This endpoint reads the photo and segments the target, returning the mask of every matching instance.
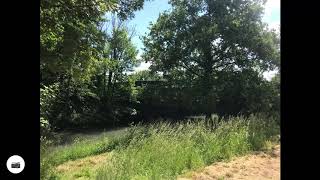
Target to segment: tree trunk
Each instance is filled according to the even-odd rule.
[[[103,77],[102,75],[103,79],[103,89],[102,96],[104,100],[106,96],[106,85],[107,87],[106,80],[106,66],[104,66]]]
[[[211,118],[212,110],[212,109],[216,107],[211,107],[212,104],[214,104],[211,94],[215,92],[212,92],[213,80],[212,78],[213,74],[213,58],[209,50],[211,49],[207,49],[205,52],[206,60],[206,66],[204,67],[205,71],[203,85],[204,90],[203,94],[205,99],[205,111],[206,119],[207,119]]]
[[[107,90],[108,93],[107,93],[109,97],[111,89],[112,81],[113,72],[110,70],[109,69],[108,82],[107,87],[108,85]]]

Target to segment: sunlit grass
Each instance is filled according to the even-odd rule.
[[[50,151],[43,151],[41,158],[41,175],[42,179],[56,178],[63,177],[66,179],[77,176],[90,179],[174,179],[179,175],[200,168],[217,161],[227,160],[235,156],[246,154],[251,151],[270,149],[275,137],[280,133],[278,125],[274,119],[267,118],[260,116],[250,116],[249,118],[241,117],[234,117],[223,119],[202,120],[173,123],[164,122],[160,122],[149,125],[137,125],[127,129],[116,136],[112,136],[102,135],[97,138],[77,140],[70,145],[57,147]],[[84,170],[72,171],[72,174],[64,173],[62,174],[56,171],[57,166],[66,162],[112,151],[112,155],[108,161],[104,163],[100,162],[98,171],[89,164],[85,165]]]
[[[169,123],[160,123],[149,126],[137,126],[132,128],[129,133],[131,133],[133,138],[127,147],[117,149],[112,158],[104,167],[99,170],[97,177],[99,179],[174,179],[180,174],[195,169],[199,168],[217,161],[225,160],[235,156],[245,154],[253,150],[262,150],[266,145],[266,141],[279,133],[279,129],[273,121],[256,116],[252,116],[249,118],[239,117],[235,117],[223,120],[217,126],[214,130],[204,121],[171,124]]]

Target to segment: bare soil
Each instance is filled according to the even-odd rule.
[[[280,180],[280,145],[276,145],[270,152],[259,152],[245,156],[236,158],[228,162],[221,162],[215,163],[198,171],[192,172],[187,175],[179,177],[178,180],[237,180],[241,179],[250,180]]]

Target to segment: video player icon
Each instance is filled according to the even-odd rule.
[[[10,172],[14,174],[18,174],[18,173],[22,172],[25,166],[25,162],[24,162],[23,158],[17,155],[14,155],[10,157],[7,161],[7,167]]]
[[[20,168],[20,163],[18,162],[14,162],[16,163],[11,163],[11,168]]]

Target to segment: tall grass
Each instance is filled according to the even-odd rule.
[[[57,147],[53,149],[42,148],[41,153],[41,179],[56,179],[54,168],[58,165],[67,161],[111,151],[114,152],[110,160],[97,171],[97,179],[173,179],[184,172],[199,168],[217,161],[229,159],[234,156],[242,155],[254,150],[261,150],[266,146],[266,142],[270,142],[274,136],[280,133],[276,119],[255,115],[247,118],[243,117],[233,117],[221,119],[197,120],[175,123],[159,122],[148,125],[138,125],[127,129],[116,136],[107,136],[103,135],[98,138],[80,140],[76,141],[70,145]]]
[[[211,163],[247,153],[253,150],[260,150],[264,148],[264,143],[279,133],[279,128],[273,119],[267,119],[261,116],[251,116],[247,118],[241,117],[233,117],[219,121],[213,120],[209,123],[203,120],[195,122],[178,123],[172,124],[162,122],[147,126],[136,126],[130,129],[126,135],[126,138],[131,140],[117,147],[111,161],[107,162],[104,167],[99,170],[97,174],[97,179],[137,179],[141,180],[146,179],[173,179],[180,174],[186,171],[199,168]]]

